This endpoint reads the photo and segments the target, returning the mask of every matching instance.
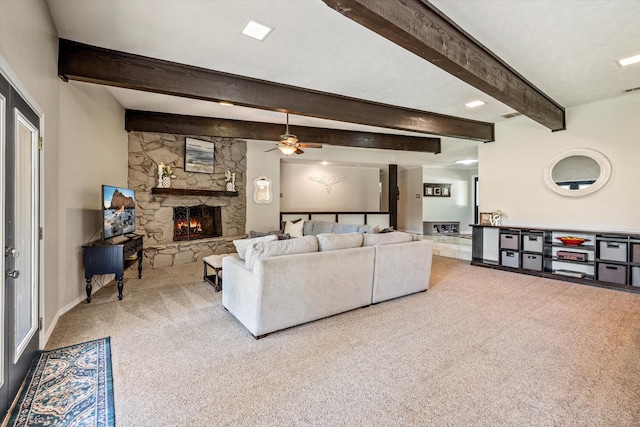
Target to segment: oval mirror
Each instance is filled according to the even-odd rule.
[[[582,196],[593,193],[604,186],[609,180],[611,173],[611,166],[607,158],[602,154],[594,150],[582,148],[569,150],[561,153],[552,158],[545,168],[544,175],[545,182],[550,189],[559,194],[567,196]]]

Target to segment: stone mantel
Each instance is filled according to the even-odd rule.
[[[220,197],[238,197],[238,191],[233,191],[197,189],[175,188],[163,188],[155,187],[151,189],[151,193],[155,195],[173,195],[190,196],[188,195],[197,196]]]

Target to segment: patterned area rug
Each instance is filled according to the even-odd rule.
[[[28,374],[27,379],[10,419],[9,426],[63,426],[104,427],[115,426],[110,341],[108,337],[53,350],[40,352],[36,357]]]

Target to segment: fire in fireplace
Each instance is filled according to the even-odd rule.
[[[173,208],[174,232],[174,241],[194,240],[206,238],[222,236],[221,208],[217,206],[197,205],[199,206],[182,206]]]

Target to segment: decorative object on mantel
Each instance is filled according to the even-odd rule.
[[[423,183],[423,195],[427,197],[451,197],[451,184]]]
[[[348,178],[345,177],[327,176],[321,175],[323,176],[309,176],[308,179],[312,181],[320,184],[324,186],[328,195],[329,193],[330,195],[332,186],[344,181]]]
[[[171,166],[160,163],[158,166],[158,188],[170,188],[171,184],[171,178],[176,178],[172,171]]]
[[[214,162],[215,158],[214,153],[214,143],[212,142],[199,140],[187,137],[185,143],[185,164],[184,171],[189,172],[206,173],[210,174],[214,173]]]
[[[229,170],[227,170],[225,174],[226,190],[227,191],[236,191],[235,188],[235,172],[233,173]]]

